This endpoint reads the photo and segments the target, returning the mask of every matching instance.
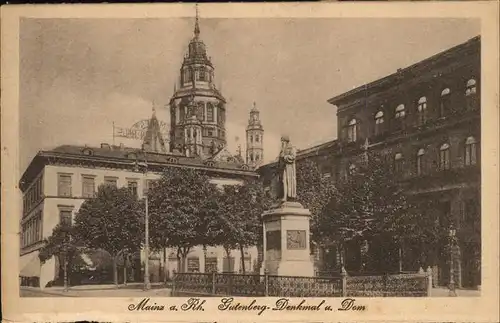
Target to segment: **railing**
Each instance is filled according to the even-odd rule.
[[[209,296],[223,295],[228,296],[243,296],[300,297],[400,297],[418,297],[429,296],[432,288],[432,273],[429,267],[425,273],[422,269],[417,273],[406,273],[364,276],[349,276],[344,272],[334,276],[324,277],[279,276],[273,275],[212,273],[208,274],[200,273],[179,273],[175,275],[172,288],[173,295],[190,294]]]
[[[329,297],[342,296],[342,279],[338,277],[312,277],[284,276],[249,274],[225,274],[213,273],[209,274],[197,273],[179,273],[175,275],[173,283],[173,294],[183,293],[204,295],[258,296],[291,297],[309,297],[318,296]]]
[[[426,273],[416,273],[414,274],[403,274],[374,276],[358,276],[348,277],[347,282],[347,296],[357,297],[423,297],[429,295],[428,284],[429,284],[428,280],[431,279]]]

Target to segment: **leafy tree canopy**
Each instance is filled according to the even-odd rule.
[[[144,210],[138,201],[137,197],[126,188],[118,188],[108,185],[103,185],[98,188],[96,197],[85,201],[80,208],[75,217],[74,231],[79,241],[89,249],[103,249],[115,258],[122,250],[137,250],[141,245],[143,241],[144,231]]]

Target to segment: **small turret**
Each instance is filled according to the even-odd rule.
[[[255,101],[251,110],[247,127],[246,131],[247,135],[246,141],[247,145],[246,163],[251,167],[255,168],[261,165],[263,161],[263,151],[264,131],[259,115],[259,111],[256,107]]]

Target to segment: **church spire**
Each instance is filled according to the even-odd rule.
[[[194,31],[195,37],[199,37],[200,32],[199,23],[199,17],[198,8],[198,4],[196,4],[196,15]]]

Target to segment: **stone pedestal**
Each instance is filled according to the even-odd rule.
[[[264,260],[261,270],[262,275],[266,270],[269,275],[294,276],[305,276],[310,277],[314,276],[314,266],[310,256],[310,218],[311,214],[309,210],[304,208],[300,203],[294,202],[284,202],[263,213],[264,255]]]

